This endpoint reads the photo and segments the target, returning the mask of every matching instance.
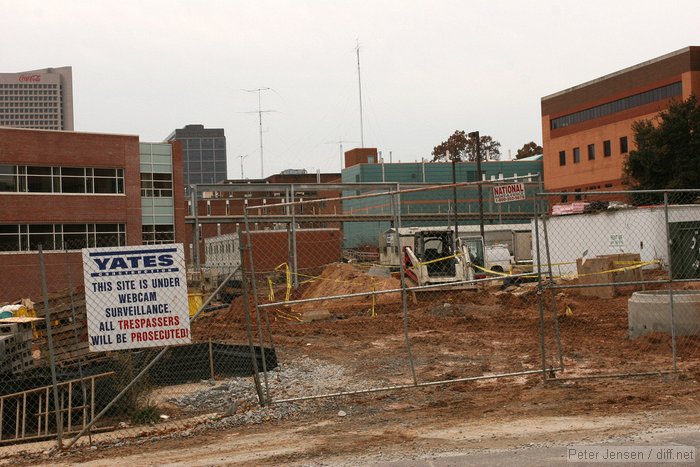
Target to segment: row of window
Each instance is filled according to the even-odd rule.
[[[125,224],[18,224],[6,225],[0,225],[0,252],[21,251],[32,251],[37,250],[40,244],[43,251],[56,250],[73,250],[92,247],[126,246]]]
[[[50,84],[33,83],[29,84],[0,84],[0,90],[7,89],[37,89],[35,88],[44,89],[53,89],[61,87],[57,84]]]
[[[23,166],[17,165],[0,165],[0,192],[43,193],[83,193],[124,194],[124,170],[120,168],[92,168],[70,167]]]
[[[625,136],[619,138],[619,152],[621,155],[628,153],[628,138]],[[612,145],[611,140],[605,140],[602,145],[603,153],[603,157],[610,157],[612,154]],[[596,156],[596,145],[593,143],[587,145],[587,160],[595,160]],[[581,162],[581,153],[579,147],[574,147],[572,151],[573,159],[573,163],[577,164]],[[559,165],[564,167],[567,163],[567,155],[565,150],[559,151]]]
[[[34,102],[25,103],[17,109],[12,110],[12,112],[17,113],[28,112],[30,108],[45,108],[50,109],[58,107],[58,103],[54,100],[49,101],[39,102],[34,103]],[[9,113],[11,112],[10,108],[13,106],[5,106],[2,108],[0,108],[0,113]]]
[[[682,95],[682,86],[680,81],[669,85],[657,88],[620,99],[577,112],[562,116],[551,120],[550,125],[551,129],[563,128],[567,126],[583,122],[654,102]]]
[[[190,149],[226,149],[225,138],[221,137],[215,138],[196,138],[184,139],[180,140],[182,144],[185,154]]]
[[[50,102],[58,100],[56,96],[27,96],[29,95],[13,96],[14,97],[0,95],[0,101],[9,101],[2,105],[7,106],[14,107],[20,106],[25,104],[22,103],[29,101],[45,101]]]
[[[55,90],[0,90],[0,95],[10,96],[11,95],[19,95],[23,96],[28,95],[58,95],[59,91]]]
[[[58,125],[58,119],[52,120],[23,120],[25,119],[12,120],[9,118],[0,118],[0,125],[5,126],[30,126],[42,125],[46,126],[51,125],[55,126]]]

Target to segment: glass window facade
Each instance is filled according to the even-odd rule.
[[[140,143],[141,178],[142,237],[143,244],[152,244],[171,243],[175,241],[174,196],[173,174],[172,145],[167,143]]]
[[[562,116],[551,120],[550,125],[551,129],[555,129],[562,128],[619,112],[632,108],[637,107],[657,101],[674,97],[678,97],[682,95],[682,87],[681,82],[676,82],[669,85],[657,88],[620,99],[577,112]]]
[[[78,250],[83,248],[94,247],[125,246],[126,242],[125,224],[10,224],[0,225],[0,252],[20,252],[37,250],[40,244],[43,251],[60,250]]]
[[[0,165],[0,192],[38,193],[124,194],[124,170],[120,168],[95,168],[9,165]]]

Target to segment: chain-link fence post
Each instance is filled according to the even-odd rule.
[[[258,334],[258,338],[262,360],[263,374],[265,386],[265,396],[266,403],[270,403],[270,394],[268,377],[267,364],[265,356],[265,351],[262,324],[260,316],[259,302],[257,290],[256,278],[254,262],[254,258],[248,210],[244,207],[244,223],[246,231],[246,239],[250,269],[251,290],[254,298],[255,314]],[[246,304],[246,309],[249,310],[250,306],[249,300]],[[244,264],[245,258],[241,255],[241,264]]]
[[[53,391],[54,405],[56,413],[57,445],[58,450],[62,448],[62,436],[63,426],[61,406],[58,395],[55,353],[52,332],[52,326],[49,305],[48,291],[46,277],[46,271],[42,244],[38,244],[38,253],[40,266],[42,293],[44,302],[47,339],[49,354]]]
[[[547,287],[549,290],[551,297],[554,326],[555,335],[559,360],[559,371],[564,371],[563,351],[562,349],[558,313],[558,307],[556,299],[556,291],[552,288],[553,282],[553,276],[550,251],[549,239],[548,235],[547,224],[549,217],[549,210],[548,203],[545,203],[545,207],[543,215],[543,231],[547,264]],[[544,192],[543,180],[540,176],[539,183],[539,188],[540,192]],[[545,202],[547,199],[545,196]]]
[[[251,356],[254,382],[259,402],[261,406],[266,405],[266,400],[260,382],[259,371],[252,332],[250,302],[248,291],[248,277],[245,265],[245,256],[246,248],[243,239],[242,231],[238,229],[239,243],[239,247],[241,262],[240,266],[241,270],[242,279],[241,283],[242,295],[244,302],[244,312],[246,328],[246,335],[248,340],[249,348]],[[263,355],[263,363],[265,360],[264,349],[260,349]]]
[[[72,282],[72,270],[69,256],[67,243],[64,243],[64,255],[66,259],[66,264],[67,282],[69,293],[71,312],[71,317],[74,324],[78,322],[76,311],[73,283]],[[81,357],[77,360],[81,387],[83,406],[87,406],[87,390],[85,381],[83,368],[84,358]],[[80,338],[77,327],[73,326],[73,335],[76,347],[80,344]],[[69,409],[68,413],[69,421],[69,432],[70,430],[70,421],[71,413]],[[91,438],[91,432],[87,433]]]
[[[408,294],[403,259],[403,253],[401,245],[401,238],[400,234],[401,222],[401,215],[400,192],[399,184],[397,184],[395,192],[391,195],[391,205],[393,220],[396,227],[397,240],[399,251],[401,289],[402,295],[403,324],[405,345],[413,382],[414,386],[417,384],[417,380],[412,353],[411,349],[410,340],[408,329]]]
[[[675,314],[674,306],[673,275],[673,271],[671,251],[671,247],[672,241],[670,233],[669,212],[669,207],[668,192],[664,192],[664,214],[666,234],[666,251],[668,259],[668,282],[669,300],[671,324],[671,342],[673,362],[673,372],[677,371],[677,360],[676,337]]]
[[[543,288],[542,279],[541,250],[540,245],[539,222],[540,222],[539,215],[538,197],[536,193],[534,200],[534,213],[535,235],[537,266],[537,295],[540,324],[540,343],[541,351],[542,377],[545,382],[547,381],[546,365],[545,332],[544,309],[542,298],[542,292]]]

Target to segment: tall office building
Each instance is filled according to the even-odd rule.
[[[61,67],[27,71],[16,73],[0,73],[0,126],[33,129],[58,130],[74,131],[73,112],[72,67]]]
[[[189,184],[207,184],[220,182],[227,179],[226,141],[223,129],[208,129],[199,124],[190,124],[181,129],[177,129],[166,138],[167,143],[175,140],[181,142],[182,147],[184,170],[184,181],[186,192],[189,195]]]

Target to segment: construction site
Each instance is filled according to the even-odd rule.
[[[397,189],[359,194],[393,206],[374,227],[376,244],[347,248],[347,234],[368,222],[367,218],[343,218],[340,228],[312,228],[295,217],[303,202],[289,202],[287,227],[275,232],[242,228],[188,266],[190,344],[95,353],[81,273],[72,270],[74,287],[50,292],[51,277],[45,277],[44,293],[8,300],[12,315],[0,320],[4,377],[0,394],[0,463],[20,464],[93,462],[103,466],[116,457],[149,463],[274,465],[287,464],[397,462],[483,449],[513,449],[603,442],[698,425],[700,358],[700,212],[698,193],[688,192],[674,205],[654,194],[661,202],[552,216],[553,197],[531,198],[532,217],[517,225],[489,222],[482,236],[475,213],[449,212],[423,227],[402,214]]]

